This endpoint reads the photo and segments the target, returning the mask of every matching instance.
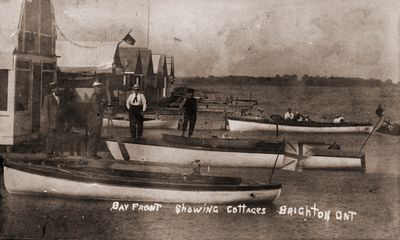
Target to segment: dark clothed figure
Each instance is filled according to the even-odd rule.
[[[130,129],[132,138],[134,138],[141,137],[143,134],[143,120],[144,122],[143,113],[143,107],[141,106],[131,106],[130,110],[129,108],[130,124]]]
[[[51,93],[44,98],[41,116],[42,117],[41,124],[41,133],[46,139],[46,152],[49,156],[54,154],[59,155],[61,154],[60,144],[62,137],[65,125],[64,120],[64,116],[62,107],[63,103],[61,99],[58,95],[58,90],[53,89]]]
[[[201,169],[200,160],[194,160],[196,161],[192,161],[192,175],[201,175]]]
[[[87,122],[88,134],[87,157],[92,158],[101,158],[97,154],[99,142],[101,137],[102,126],[104,114],[104,103],[102,98],[101,85],[94,85],[94,92],[91,96],[89,100],[89,109]]]
[[[184,136],[187,129],[189,123],[189,127],[188,136],[191,137],[193,133],[195,127],[197,116],[197,100],[193,97],[194,91],[190,91],[189,89],[189,97],[185,98],[185,99],[181,105],[181,110],[184,116],[183,124],[182,129],[182,136]]]
[[[328,149],[337,150],[341,150],[340,144],[339,146],[336,142],[333,142],[333,143],[329,145]]]

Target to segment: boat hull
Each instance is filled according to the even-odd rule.
[[[194,160],[200,160],[200,164],[205,166],[228,167],[262,167],[271,168],[275,166],[277,168],[282,168],[292,163],[292,159],[286,159],[283,153],[278,155],[278,152],[272,153],[223,151],[217,149],[209,150],[199,147],[184,148],[171,146],[164,146],[135,143],[122,143],[129,155],[129,160],[135,160],[151,162],[166,163],[189,166]],[[119,160],[123,160],[124,158],[119,145],[118,142],[112,141],[106,141],[108,148],[115,159]]]
[[[336,126],[332,124],[328,126],[312,126],[290,125],[286,125],[282,123],[265,122],[251,121],[235,119],[228,118],[229,130],[232,131],[270,131],[293,132],[320,133],[367,133],[372,131],[372,125],[340,125]]]
[[[178,125],[178,122],[173,120],[170,121],[166,120],[152,119],[154,120],[147,120],[143,122],[143,127],[149,129],[176,129]],[[129,128],[129,120],[125,120],[113,119],[110,121],[110,125],[114,127]],[[107,126],[109,125],[109,121],[107,118],[103,118],[103,126]]]
[[[14,194],[33,194],[55,196],[62,196],[93,199],[136,201],[150,202],[181,203],[197,203],[201,204],[205,203],[222,204],[237,202],[269,202],[273,201],[279,197],[281,190],[280,185],[270,186],[265,188],[249,186],[229,187],[222,186],[221,189],[207,190],[194,186],[183,190],[173,186],[161,187],[121,186],[113,184],[72,180],[70,179],[51,176],[44,174],[37,174],[8,167],[4,167],[4,176],[5,186],[8,192]]]

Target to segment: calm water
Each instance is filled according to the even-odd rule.
[[[399,191],[399,138],[375,133],[370,139],[364,149],[367,157],[367,173],[352,172],[320,171],[288,172],[277,170],[274,175],[274,181],[283,183],[283,189],[280,198],[272,204],[247,206],[265,208],[265,214],[227,213],[228,206],[218,205],[218,213],[180,213],[176,214],[176,204],[163,204],[159,212],[123,211],[110,211],[113,201],[98,201],[9,195],[4,189],[4,183],[1,183],[0,234],[1,238],[41,238],[96,239],[297,239],[326,238],[349,239],[399,239],[400,214]],[[400,113],[398,109],[400,99],[398,89],[310,87],[298,88],[288,88],[265,86],[216,86],[212,88],[234,96],[248,97],[250,92],[264,109],[264,114],[282,113],[289,107],[298,109],[316,119],[323,115],[330,117],[337,112],[342,114],[349,120],[376,121],[375,110],[379,102],[385,106],[385,114],[400,123]],[[215,174],[236,176],[258,180],[269,179],[271,169],[221,169],[213,168],[210,173]],[[357,150],[367,135],[339,134],[324,135],[316,134],[307,136],[312,139],[335,139],[345,148]],[[329,220],[311,216],[279,214],[280,209],[313,207],[314,203],[320,211],[330,211]],[[270,137],[268,133],[256,133],[241,136],[259,138]],[[284,135],[288,139],[305,138],[298,134]],[[344,213],[353,213],[353,219],[343,219]],[[198,207],[202,206],[185,204],[186,207]],[[342,220],[336,219],[336,213],[342,216]],[[197,86],[205,90],[211,87]],[[195,134],[205,134],[199,131]],[[120,202],[132,204],[134,202]]]

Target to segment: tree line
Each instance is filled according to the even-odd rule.
[[[363,78],[348,77],[322,76],[314,76],[304,75],[300,77],[295,74],[291,75],[287,74],[282,75],[278,75],[265,77],[265,76],[260,77],[248,76],[219,76],[197,77],[188,77],[180,78],[176,79],[189,84],[207,84],[211,81],[215,81],[222,84],[261,84],[283,86],[295,86],[299,85],[314,86],[326,86],[335,87],[352,86],[373,87],[396,86],[400,86],[400,83],[393,83],[392,79],[383,80],[372,78],[367,79]]]

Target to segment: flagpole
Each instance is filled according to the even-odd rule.
[[[148,17],[147,21],[148,19],[147,23],[148,27],[147,25],[147,48],[149,48],[149,36],[150,20],[150,0],[148,0]]]

